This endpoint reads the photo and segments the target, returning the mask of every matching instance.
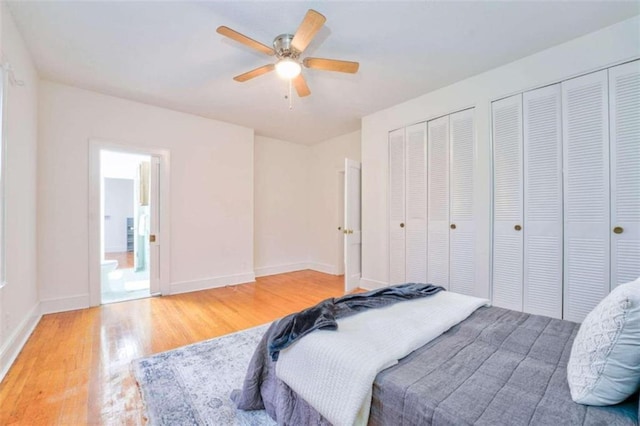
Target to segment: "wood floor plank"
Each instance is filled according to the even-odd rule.
[[[311,271],[301,271],[261,278],[254,283],[164,297],[143,299],[81,310],[44,316],[0,385],[0,425],[78,425],[87,424],[116,425],[141,425],[145,423],[143,407],[135,381],[130,371],[130,362],[135,359],[266,323],[293,312],[303,309],[329,297],[343,295],[343,278]]]

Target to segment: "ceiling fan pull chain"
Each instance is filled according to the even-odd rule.
[[[292,110],[292,79],[290,79],[288,80],[289,86],[289,90],[288,94],[289,100],[289,109]]]

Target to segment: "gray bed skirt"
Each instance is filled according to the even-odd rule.
[[[634,396],[624,403],[609,407],[591,407],[575,403],[571,399],[566,377],[566,368],[572,344],[579,326],[575,323],[493,307],[479,309],[467,319],[379,374],[374,383],[370,425],[540,425],[638,425],[638,396]],[[280,382],[277,386],[280,392],[263,393],[265,405],[280,425],[326,425],[330,424],[302,399]],[[283,411],[276,408],[286,394],[288,409]]]

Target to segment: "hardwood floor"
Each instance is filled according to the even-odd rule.
[[[311,271],[302,271],[260,278],[254,283],[165,297],[149,298],[75,311],[44,316],[0,386],[0,425],[81,425],[85,424],[126,425],[144,424],[143,408],[136,383],[130,372],[130,360],[262,324],[309,306],[329,297],[343,295],[343,278]]]

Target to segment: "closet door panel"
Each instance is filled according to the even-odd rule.
[[[426,136],[426,122],[408,127],[406,131],[406,225],[405,229],[406,235],[406,282],[427,283],[427,179]]]
[[[523,223],[523,135],[522,112],[522,95],[518,94],[492,103],[492,124],[494,159],[494,202],[493,257],[493,305],[520,311],[523,305],[523,233],[521,228]]]
[[[473,207],[474,185],[474,151],[475,145],[474,122],[474,108],[450,115],[450,157],[451,161],[450,176],[450,268],[450,290],[459,293],[473,295],[475,288],[475,228]]]
[[[428,163],[427,167],[428,175],[428,259],[427,271],[429,283],[449,289],[449,160],[449,115],[441,118],[428,122]]]
[[[524,137],[524,277],[524,312],[558,318],[562,318],[563,234],[562,161],[562,113],[560,84],[524,93],[523,97]]]
[[[405,215],[405,132],[403,128],[389,133],[389,248],[389,277],[390,285],[403,283],[406,282],[405,277],[405,265],[406,261],[405,250],[405,231],[404,227]]]
[[[611,288],[640,277],[640,60],[609,69],[610,126],[611,186],[611,223],[610,227],[611,245]]]
[[[564,195],[564,301],[563,318],[579,322],[609,293],[610,281],[610,236],[609,148],[607,70],[562,82]]]

